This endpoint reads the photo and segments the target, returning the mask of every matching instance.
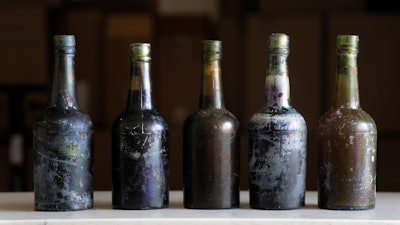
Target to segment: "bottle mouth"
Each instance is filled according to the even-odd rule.
[[[75,47],[76,43],[75,40],[75,36],[73,35],[55,35],[53,39],[56,47]]]
[[[75,48],[76,44],[75,37],[74,35],[56,35],[53,37],[55,52],[57,53],[70,54],[74,54],[76,50]]]
[[[357,54],[358,52],[358,50],[359,36],[355,35],[338,35],[337,38],[337,53],[340,54]]]
[[[202,41],[202,59],[205,60],[218,60],[222,59],[222,42],[219,40],[206,40]]]
[[[130,45],[131,53],[131,58],[136,61],[150,61],[151,59],[151,44],[149,43],[133,43]]]
[[[268,52],[269,54],[273,54],[288,55],[289,53],[289,36],[283,33],[272,33],[269,38],[268,41]]]

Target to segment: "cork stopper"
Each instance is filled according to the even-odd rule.
[[[268,52],[272,54],[288,54],[289,52],[289,36],[285,34],[281,33],[272,33],[269,38],[268,45]]]
[[[151,44],[149,43],[133,43],[130,45],[131,51],[131,56],[133,60],[138,61],[150,61],[151,59]]]
[[[67,54],[71,54],[75,53],[75,46],[76,44],[74,35],[55,35],[53,38],[55,51],[58,52]]]
[[[357,54],[358,52],[358,48],[359,36],[355,35],[338,35],[337,38],[337,53],[340,54]]]
[[[217,60],[222,59],[222,42],[218,40],[206,40],[202,42],[202,57],[204,61],[204,59],[211,60]]]

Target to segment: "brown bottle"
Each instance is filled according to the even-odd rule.
[[[357,210],[374,208],[376,188],[376,161],[377,133],[376,126],[372,118],[360,108],[358,88],[357,68],[358,36],[352,35],[339,35],[337,38],[337,44],[338,64],[336,78],[336,94],[332,108],[328,111],[320,118],[317,137],[319,156],[319,165],[318,171],[319,175],[318,204],[320,208],[330,209],[353,210]]]
[[[184,207],[189,208],[215,209],[222,208],[233,208],[239,206],[239,137],[237,133],[239,124],[235,116],[225,109],[222,90],[222,85],[220,63],[222,55],[220,41],[204,41],[202,44],[202,58],[203,62],[202,83],[200,98],[200,109],[186,119],[183,130],[184,176]]]

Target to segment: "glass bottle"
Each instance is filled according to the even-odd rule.
[[[320,119],[318,129],[317,138],[319,157],[318,174],[319,172],[318,201],[318,207],[328,209],[357,210],[373,208],[375,201],[376,175],[376,161],[377,133],[376,126],[372,118],[365,112],[361,109],[359,101],[357,61],[358,47],[358,36],[354,35],[339,35],[337,38],[337,52],[338,56],[336,78],[336,94],[332,108],[325,113]]]
[[[269,38],[268,52],[269,54],[269,67],[266,78],[266,84],[265,105],[256,113],[252,117],[249,123],[249,155],[248,159],[250,192],[250,204],[251,208],[262,209],[292,209],[304,206],[306,173],[306,156],[307,128],[304,118],[290,105],[290,89],[288,73],[287,58],[289,54],[289,36],[278,33],[273,33]]]
[[[238,129],[239,123],[235,116],[226,109],[224,105],[221,74],[222,45],[220,41],[210,40],[202,41],[202,81],[199,110],[188,117],[185,121],[183,129],[184,197],[184,207],[189,208],[214,209],[227,208],[234,208],[239,206],[239,158],[240,154]]]
[[[54,35],[55,59],[55,67],[50,105],[45,110],[38,120],[33,124],[33,143],[34,155],[33,168],[34,176],[35,210],[44,211],[63,211],[88,209],[93,207],[93,157],[92,153],[93,133],[93,126],[89,116],[83,113],[79,108],[77,104],[74,66],[75,48],[75,37],[72,35]]]
[[[120,209],[153,209],[167,207],[169,200],[169,129],[166,121],[153,106],[151,79],[150,75],[151,59],[151,45],[148,43],[134,43],[130,45],[131,53],[131,80],[126,110],[119,115],[114,122],[112,130],[112,202],[113,208]]]

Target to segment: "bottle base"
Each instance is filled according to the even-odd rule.
[[[93,208],[93,204],[88,205],[84,206],[78,205],[72,205],[61,203],[35,203],[35,211],[55,211],[53,212],[60,211],[71,211],[88,210]]]
[[[239,204],[227,205],[211,205],[195,204],[191,204],[185,203],[184,206],[184,208],[189,209],[202,209],[206,210],[208,209],[212,210],[225,209],[230,209],[239,208]]]
[[[265,210],[293,210],[298,209],[304,207],[305,204],[303,203],[304,204],[292,205],[254,205],[250,204],[250,206],[252,209]]]
[[[150,210],[159,209],[168,208],[168,205],[160,206],[134,206],[118,205],[113,205],[113,209],[124,210]]]
[[[367,210],[374,209],[375,207],[375,205],[359,206],[335,206],[323,204],[318,204],[318,206],[320,209],[335,210],[355,211],[360,210]]]
[[[228,209],[232,209],[239,208],[239,206],[235,206],[221,207],[214,207],[216,206],[208,207],[204,207],[188,206],[184,206],[184,208],[189,209],[207,210],[217,210],[222,209],[220,210]]]
[[[305,206],[304,195],[300,196],[296,198],[279,198],[271,196],[266,197],[262,195],[258,195],[254,196],[250,196],[250,206],[252,209],[269,210],[289,210],[298,209]]]

